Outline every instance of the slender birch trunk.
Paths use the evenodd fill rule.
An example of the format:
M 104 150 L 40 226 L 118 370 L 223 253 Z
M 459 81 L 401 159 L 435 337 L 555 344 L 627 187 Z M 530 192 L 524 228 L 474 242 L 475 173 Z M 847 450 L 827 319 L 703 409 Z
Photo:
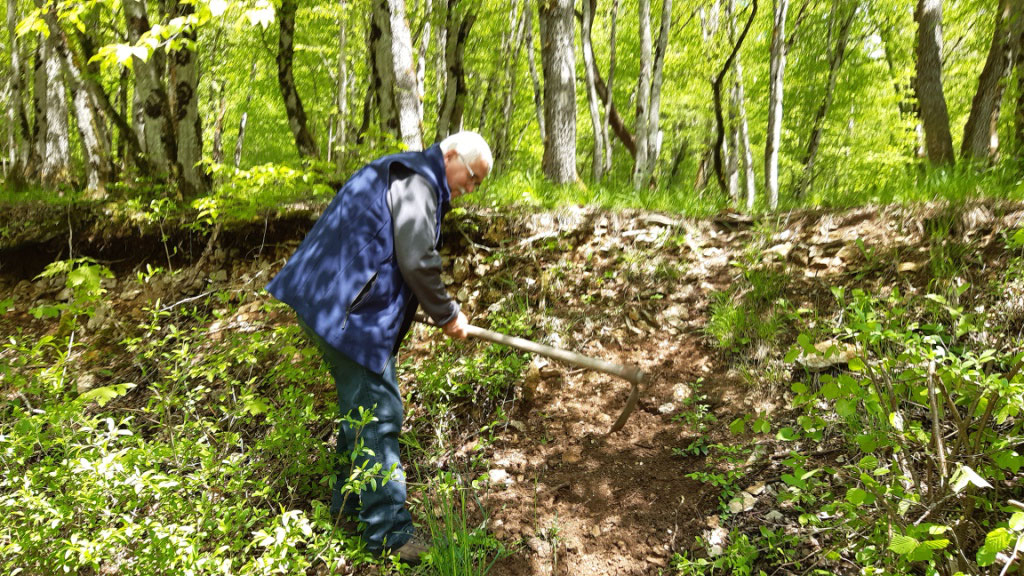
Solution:
M 533 88 L 534 104 L 538 125 L 541 142 L 546 141 L 546 128 L 545 124 L 542 94 L 542 89 L 540 83 L 535 60 L 535 52 L 533 38 L 532 11 L 527 3 L 526 9 L 528 21 L 526 27 L 526 38 L 528 61 Z
M 425 77 L 426 71 L 428 50 L 431 38 L 433 5 L 431 0 L 425 0 L 424 9 L 424 21 L 423 28 L 421 33 L 416 64 L 416 80 L 417 94 L 425 97 Z M 424 97 L 417 98 L 417 113 L 421 123 L 424 117 Z
M 254 93 L 256 68 L 257 64 L 257 60 L 253 59 L 250 69 L 249 80 L 247 84 L 247 93 L 245 102 L 242 109 L 242 113 L 239 121 L 239 125 L 234 152 L 234 166 L 237 170 L 240 166 L 246 131 L 248 115 Z
M 581 35 L 586 81 L 587 93 L 594 138 L 592 169 L 592 178 L 595 183 L 602 179 L 604 171 L 605 154 L 604 150 L 606 145 L 602 129 L 604 123 L 601 117 L 600 104 L 595 85 L 596 65 L 593 50 L 591 35 L 596 7 L 596 0 L 583 0 L 583 22 L 581 28 Z
M 339 8 L 341 15 L 338 21 L 339 32 L 338 39 L 338 83 L 336 93 L 336 101 L 338 109 L 338 118 L 337 122 L 334 148 L 335 152 L 334 162 L 336 175 L 341 175 L 344 170 L 345 157 L 347 150 L 348 87 L 349 79 L 347 60 L 347 27 L 346 0 L 340 0 Z
M 572 0 L 541 0 L 538 13 L 540 22 L 541 52 L 544 77 L 544 113 L 547 134 L 544 143 L 543 168 L 546 177 L 554 183 L 562 185 L 576 180 L 576 105 L 573 4 Z
M 515 34 L 513 40 L 514 45 L 512 53 L 506 64 L 505 71 L 505 80 L 506 88 L 502 112 L 502 120 L 496 142 L 495 163 L 499 166 L 503 164 L 508 151 L 511 147 L 509 143 L 509 133 L 512 126 L 514 105 L 518 84 L 518 76 L 517 72 L 520 55 L 524 45 L 525 29 L 528 23 L 529 1 L 523 3 L 523 8 L 518 17 Z
M 616 60 L 617 21 L 619 4 L 619 0 L 613 0 L 610 17 L 611 23 L 609 46 L 609 68 L 607 86 L 608 96 L 605 100 L 604 120 L 601 131 L 603 140 L 606 144 L 603 172 L 611 171 L 613 164 L 613 148 L 609 130 L 613 108 L 613 91 Z
M 44 187 L 52 189 L 71 183 L 70 141 L 69 136 L 68 109 L 60 59 L 51 39 L 40 36 L 42 47 L 42 66 L 45 83 L 44 101 L 46 110 L 45 130 L 42 141 L 42 160 L 40 176 L 41 183 Z
M 400 139 L 409 150 L 421 150 L 423 146 L 423 136 L 422 117 L 420 113 L 420 94 L 418 90 L 410 29 L 408 25 L 404 0 L 386 0 L 391 41 L 390 54 L 394 79 L 394 100 L 397 108 Z
M 753 151 L 750 142 L 748 120 L 745 104 L 744 86 L 743 82 L 741 58 L 737 57 L 735 66 L 736 70 L 735 91 L 739 117 L 744 175 L 744 186 L 746 193 L 746 207 L 748 212 L 753 210 L 756 197 L 756 181 L 754 169 Z
M 650 138 L 647 108 L 650 102 L 652 60 L 652 40 L 650 24 L 650 0 L 639 0 L 639 7 L 640 73 L 639 71 L 636 101 L 635 129 L 637 150 L 633 173 L 633 185 L 636 190 L 642 189 L 648 182 L 645 178 L 647 170 Z
M 774 19 L 770 52 L 770 86 L 769 109 L 765 155 L 765 178 L 770 210 L 777 210 L 779 191 L 779 152 L 782 125 L 784 73 L 786 60 L 786 49 L 785 24 L 790 0 L 774 0 Z
M 729 55 L 721 69 L 712 80 L 712 86 L 716 126 L 716 141 L 713 150 L 713 161 L 715 173 L 720 187 L 723 192 L 732 192 L 726 180 L 723 167 L 722 155 L 725 151 L 725 132 L 722 99 L 722 86 L 727 73 L 731 70 L 756 15 L 758 7 L 757 0 L 753 0 L 750 15 L 744 29 L 734 44 Z

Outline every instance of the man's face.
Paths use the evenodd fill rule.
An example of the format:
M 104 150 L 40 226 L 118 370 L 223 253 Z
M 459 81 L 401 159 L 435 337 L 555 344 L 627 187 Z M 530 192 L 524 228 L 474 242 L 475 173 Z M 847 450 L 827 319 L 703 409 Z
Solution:
M 454 149 L 445 152 L 446 174 L 451 192 L 452 200 L 464 194 L 472 193 L 488 175 L 488 170 L 480 158 L 468 163 L 465 158 Z

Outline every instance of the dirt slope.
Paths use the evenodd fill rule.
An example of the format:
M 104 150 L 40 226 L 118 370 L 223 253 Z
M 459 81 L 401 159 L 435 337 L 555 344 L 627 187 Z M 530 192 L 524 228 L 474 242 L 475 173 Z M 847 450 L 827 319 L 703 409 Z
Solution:
M 708 221 L 691 221 L 660 214 L 573 209 L 522 216 L 487 211 L 455 217 L 449 224 L 446 260 L 448 278 L 473 323 L 488 326 L 488 309 L 510 298 L 520 298 L 535 320 L 532 338 L 592 356 L 640 366 L 650 377 L 635 411 L 622 431 L 606 435 L 626 400 L 630 384 L 614 377 L 537 360 L 523 381 L 523 389 L 506 399 L 510 421 L 494 433 L 496 441 L 478 449 L 473 441 L 479 427 L 455 428 L 445 457 L 427 466 L 464 470 L 471 458 L 487 462 L 490 487 L 481 500 L 490 517 L 489 528 L 513 554 L 497 563 L 492 575 L 560 574 L 666 574 L 673 552 L 695 549 L 695 537 L 712 535 L 719 521 L 719 490 L 686 476 L 707 468 L 703 457 L 681 451 L 698 438 L 694 427 L 679 415 L 702 408 L 718 420 L 704 431 L 710 442 L 764 444 L 764 461 L 751 467 L 742 485 L 767 484 L 752 510 L 743 512 L 753 524 L 772 508 L 772 456 L 776 447 L 763 438 L 730 436 L 727 424 L 738 416 L 762 411 L 784 418 L 787 387 L 763 384 L 757 374 L 782 350 L 749 350 L 749 358 L 737 359 L 712 347 L 704 331 L 711 297 L 735 284 L 746 266 L 772 266 L 787 278 L 786 300 L 828 317 L 833 300 L 828 289 L 835 284 L 858 284 L 868 289 L 920 289 L 928 268 L 929 221 L 949 219 L 952 233 L 974 246 L 979 272 L 1002 257 L 1002 232 L 1024 222 L 1024 207 L 1017 205 L 974 205 L 952 212 L 940 207 L 789 214 L 757 221 L 729 213 Z M 80 234 L 75 254 L 92 254 L 119 272 L 122 290 L 111 290 L 108 308 L 95 323 L 98 330 L 108 318 L 137 316 L 148 299 L 176 302 L 215 289 L 258 290 L 296 246 L 311 221 L 304 217 L 224 232 L 210 250 L 197 238 L 180 266 L 199 266 L 171 280 L 133 289 L 127 280 L 147 263 L 162 264 L 166 255 L 158 241 L 106 238 L 89 243 L 89 234 Z M 11 293 L 23 302 L 59 298 L 59 285 L 32 277 L 64 249 L 58 242 L 5 248 L 0 259 L 0 294 Z M 405 357 L 416 361 L 429 355 L 436 335 L 420 327 L 406 344 Z M 252 318 L 253 306 L 242 321 L 267 326 L 290 318 Z M 414 405 L 406 418 L 411 427 L 427 416 Z M 7 319 L 29 331 L 36 324 L 26 315 Z M 414 379 L 405 375 L 402 384 L 414 389 Z

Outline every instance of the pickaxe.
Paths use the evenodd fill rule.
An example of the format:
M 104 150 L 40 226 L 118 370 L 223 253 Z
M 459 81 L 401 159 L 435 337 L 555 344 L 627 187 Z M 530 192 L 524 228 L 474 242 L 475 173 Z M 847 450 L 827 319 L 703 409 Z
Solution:
M 637 404 L 640 385 L 646 382 L 646 374 L 636 366 L 617 364 L 513 336 L 506 335 L 470 324 L 466 326 L 466 331 L 470 336 L 495 343 L 510 346 L 517 349 L 536 354 L 575 366 L 617 376 L 630 382 L 632 387 L 624 407 L 608 434 L 616 432 L 623 427 Z M 437 326 L 424 316 L 418 313 L 415 318 L 418 322 L 432 326 Z

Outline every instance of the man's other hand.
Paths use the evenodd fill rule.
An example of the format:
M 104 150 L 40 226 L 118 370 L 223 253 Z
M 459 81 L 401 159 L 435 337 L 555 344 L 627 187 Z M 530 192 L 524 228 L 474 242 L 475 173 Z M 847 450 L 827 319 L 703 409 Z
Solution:
M 448 337 L 462 340 L 466 339 L 468 335 L 466 329 L 469 323 L 465 315 L 460 311 L 457 316 L 447 323 L 442 326 L 442 330 Z

